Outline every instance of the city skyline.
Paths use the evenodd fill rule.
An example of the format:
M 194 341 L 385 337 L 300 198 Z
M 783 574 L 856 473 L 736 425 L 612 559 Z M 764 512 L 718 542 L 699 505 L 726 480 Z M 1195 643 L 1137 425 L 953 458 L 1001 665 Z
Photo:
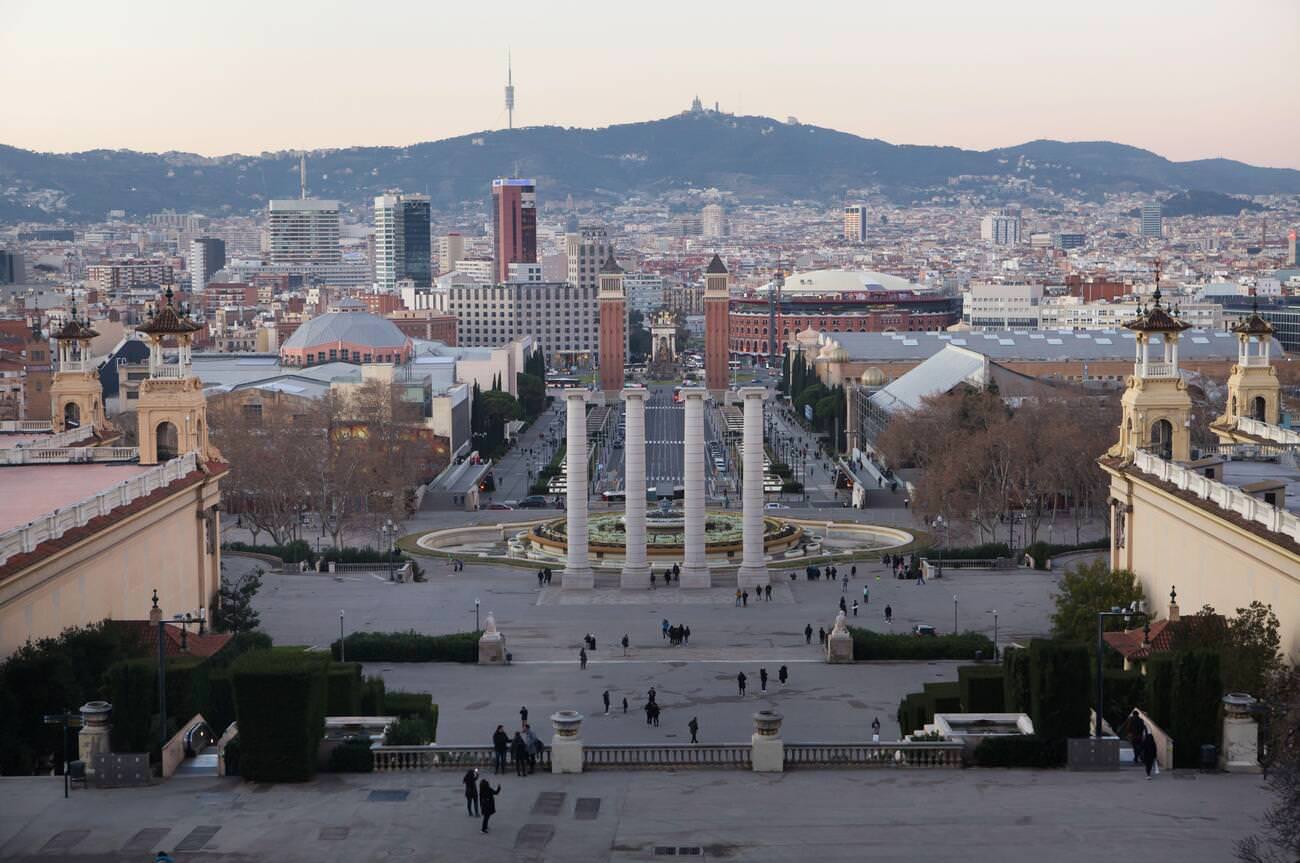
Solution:
M 210 28 L 200 12 L 144 1 L 125 9 L 85 5 L 72 14 L 17 0 L 0 41 L 0 73 L 12 82 L 3 144 L 46 152 L 125 148 L 151 152 L 180 151 L 206 155 L 373 145 L 399 146 L 505 127 L 506 55 L 512 56 L 516 127 L 544 125 L 594 127 L 665 117 L 683 110 L 695 96 L 726 111 L 799 120 L 891 143 L 948 145 L 983 150 L 1039 139 L 1109 140 L 1147 149 L 1174 160 L 1225 157 L 1263 166 L 1300 168 L 1300 123 L 1280 111 L 1288 85 L 1288 44 L 1300 25 L 1300 15 L 1285 0 L 1264 0 L 1249 16 L 1216 2 L 1183 3 L 1178 13 L 1102 2 L 1087 15 L 1011 0 L 994 12 L 949 3 L 938 9 L 875 9 L 845 14 L 829 4 L 812 4 L 795 21 L 777 4 L 698 8 L 670 2 L 642 21 L 574 5 L 570 14 L 527 7 L 435 9 L 397 2 L 385 16 L 359 17 L 337 2 L 307 16 L 298 5 L 268 8 L 238 1 L 223 8 L 230 22 L 257 21 L 257 27 Z M 391 43 L 390 21 L 403 20 L 402 32 L 428 39 L 429 50 L 392 50 L 383 87 L 356 70 L 369 46 Z M 206 89 L 218 107 L 210 112 L 173 112 Z

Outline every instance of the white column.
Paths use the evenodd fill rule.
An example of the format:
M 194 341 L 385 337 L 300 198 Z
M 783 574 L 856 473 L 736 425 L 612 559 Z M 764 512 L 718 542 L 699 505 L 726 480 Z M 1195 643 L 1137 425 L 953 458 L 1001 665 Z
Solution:
M 588 511 L 587 491 L 588 463 L 586 427 L 585 390 L 566 392 L 567 427 L 566 446 L 566 479 L 567 483 L 566 522 L 567 555 L 566 568 L 562 575 L 562 588 L 593 588 L 594 580 L 588 557 Z
M 704 402 L 707 392 L 705 388 L 690 388 L 681 390 L 684 401 L 685 426 L 684 431 L 684 555 L 680 583 L 681 588 L 706 588 L 712 586 L 706 558 L 705 535 L 706 507 L 705 473 Z
M 625 467 L 624 471 L 625 509 L 625 559 L 620 581 L 620 587 L 643 589 L 648 586 L 650 570 L 647 560 L 646 535 L 646 481 L 645 408 L 647 393 L 646 389 L 628 389 L 623 391 L 626 418 L 624 449 Z
M 1172 366 L 1174 375 L 1177 375 L 1179 358 L 1179 340 L 1177 334 L 1167 333 L 1164 336 L 1166 348 L 1167 360 Z
M 742 561 L 738 571 L 738 586 L 743 588 L 770 584 L 770 579 L 764 552 L 763 488 L 762 475 L 763 451 L 763 403 L 766 393 L 765 387 L 742 387 L 739 391 L 743 404 L 743 481 L 742 500 L 743 550 Z

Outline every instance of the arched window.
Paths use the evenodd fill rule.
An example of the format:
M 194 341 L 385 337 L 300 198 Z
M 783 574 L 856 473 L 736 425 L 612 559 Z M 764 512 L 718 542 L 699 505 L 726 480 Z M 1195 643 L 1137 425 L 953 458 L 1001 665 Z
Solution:
M 79 405 L 75 402 L 69 402 L 65 405 L 64 412 L 64 425 L 65 429 L 74 429 L 79 428 L 81 424 L 80 417 L 80 410 Z
M 1251 414 L 1252 418 L 1258 421 L 1262 422 L 1266 421 L 1266 399 L 1262 396 L 1256 396 L 1252 401 Z
M 1160 419 L 1153 424 L 1151 430 L 1151 451 L 1160 458 L 1168 460 L 1172 458 L 1172 441 L 1173 427 L 1169 420 Z
M 165 421 L 156 425 L 155 434 L 156 455 L 159 462 L 168 461 L 178 456 L 178 433 L 175 425 L 170 422 Z

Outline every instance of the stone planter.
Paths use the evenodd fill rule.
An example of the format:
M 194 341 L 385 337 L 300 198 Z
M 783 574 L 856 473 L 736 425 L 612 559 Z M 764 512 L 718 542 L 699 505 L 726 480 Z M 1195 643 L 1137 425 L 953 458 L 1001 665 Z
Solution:
M 1222 698 L 1224 713 L 1221 751 L 1219 757 L 1219 767 L 1229 772 L 1255 773 L 1261 770 L 1258 758 L 1258 725 L 1251 711 L 1257 700 L 1246 693 L 1229 693 Z
M 753 714 L 754 730 L 755 735 L 762 737 L 779 737 L 783 715 L 770 710 L 762 710 Z
M 95 756 L 101 754 L 111 754 L 110 737 L 110 722 L 112 705 L 105 701 L 90 701 L 78 708 L 84 725 L 77 737 L 78 758 L 84 763 L 87 775 L 93 777 Z
M 584 716 L 579 712 L 572 710 L 562 710 L 555 713 L 550 717 L 554 728 L 555 735 L 560 738 L 570 739 L 578 737 Z

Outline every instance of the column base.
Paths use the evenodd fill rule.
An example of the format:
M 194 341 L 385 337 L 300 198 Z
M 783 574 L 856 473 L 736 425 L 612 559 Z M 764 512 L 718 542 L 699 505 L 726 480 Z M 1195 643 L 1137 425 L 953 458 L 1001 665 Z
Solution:
M 753 772 L 783 772 L 784 762 L 784 746 L 781 738 L 753 734 L 751 740 L 751 763 Z
M 642 564 L 626 565 L 622 568 L 620 576 L 620 589 L 647 589 L 650 585 L 651 566 L 647 563 Z
M 594 575 L 590 567 L 566 569 L 561 573 L 561 589 L 592 589 L 594 585 Z
M 769 569 L 765 564 L 757 566 L 747 566 L 742 564 L 737 571 L 737 586 L 742 588 L 766 586 L 771 583 Z
M 557 735 L 552 738 L 551 751 L 551 770 L 552 774 L 583 773 L 583 745 L 581 739 L 573 738 L 562 738 Z
M 696 566 L 682 566 L 678 586 L 684 589 L 702 589 L 711 587 L 711 574 L 707 565 L 700 565 Z

